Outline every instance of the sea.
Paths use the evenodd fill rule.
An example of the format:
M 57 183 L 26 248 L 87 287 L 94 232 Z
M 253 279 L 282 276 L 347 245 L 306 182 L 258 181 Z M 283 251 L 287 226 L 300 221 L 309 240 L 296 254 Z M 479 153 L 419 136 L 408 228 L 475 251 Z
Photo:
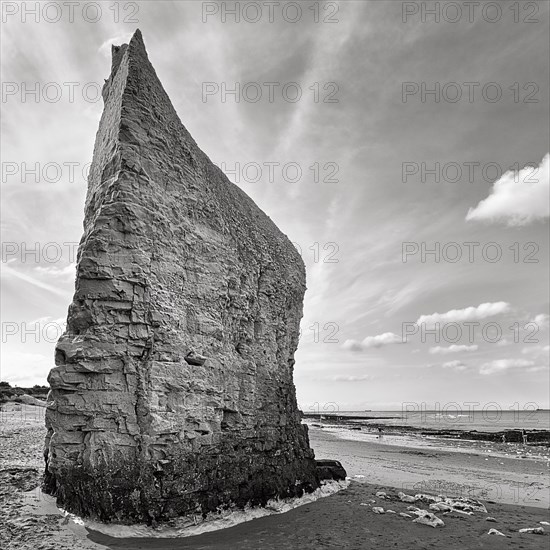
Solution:
M 533 409 L 505 410 L 495 407 L 487 407 L 483 410 L 477 410 L 472 410 L 463 409 L 459 410 L 431 411 L 427 410 L 423 411 L 351 411 L 321 414 L 321 418 L 332 419 L 336 417 L 343 418 L 349 418 L 349 422 L 356 422 L 367 426 L 372 423 L 373 427 L 381 426 L 403 426 L 420 429 L 452 430 L 488 432 L 497 432 L 507 430 L 550 430 L 550 410 Z M 311 420 L 320 416 L 306 413 L 306 417 Z

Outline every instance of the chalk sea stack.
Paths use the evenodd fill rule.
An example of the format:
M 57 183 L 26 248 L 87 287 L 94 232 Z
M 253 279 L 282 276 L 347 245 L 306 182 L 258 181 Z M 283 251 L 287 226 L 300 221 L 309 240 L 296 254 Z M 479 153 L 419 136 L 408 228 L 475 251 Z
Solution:
M 95 144 L 85 207 L 84 233 L 79 246 L 75 294 L 68 313 L 67 329 L 56 345 L 55 365 L 48 378 L 51 387 L 46 414 L 45 491 L 56 496 L 59 505 L 70 512 L 107 521 L 155 521 L 192 513 L 206 513 L 224 505 L 264 504 L 269 498 L 300 495 L 319 486 L 319 475 L 296 401 L 292 375 L 305 289 L 305 266 L 291 242 L 242 190 L 230 182 L 199 148 L 180 121 L 147 56 L 139 29 L 128 44 L 113 48 L 112 71 L 103 88 L 104 107 Z

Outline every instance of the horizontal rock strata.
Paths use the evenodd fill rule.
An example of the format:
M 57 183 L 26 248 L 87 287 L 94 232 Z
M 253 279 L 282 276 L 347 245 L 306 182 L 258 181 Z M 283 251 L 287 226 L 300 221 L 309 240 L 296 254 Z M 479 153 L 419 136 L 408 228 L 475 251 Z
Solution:
M 305 283 L 304 264 L 289 240 L 243 191 L 233 185 L 199 148 L 180 121 L 147 56 L 139 30 L 128 44 L 113 48 L 112 70 L 103 90 L 104 110 L 97 134 L 85 208 L 84 234 L 80 243 L 75 294 L 69 310 L 66 332 L 57 343 L 55 365 L 48 378 L 51 388 L 46 416 L 47 425 L 45 490 L 56 495 L 60 505 L 71 512 L 108 521 L 153 521 L 190 513 L 205 513 L 225 504 L 261 504 L 275 496 L 293 496 L 317 488 L 319 480 L 305 425 L 301 425 L 293 381 L 294 353 L 297 347 Z M 189 351 L 204 362 L 186 361 Z

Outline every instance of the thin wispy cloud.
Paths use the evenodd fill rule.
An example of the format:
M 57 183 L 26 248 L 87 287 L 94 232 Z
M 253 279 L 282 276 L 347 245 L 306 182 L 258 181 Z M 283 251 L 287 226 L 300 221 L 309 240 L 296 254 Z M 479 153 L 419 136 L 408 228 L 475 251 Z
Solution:
M 367 375 L 338 375 L 328 378 L 333 381 L 344 382 L 354 382 L 358 381 L 371 380 L 373 376 Z
M 38 288 L 59 296 L 66 297 L 66 292 L 56 287 L 26 273 L 23 273 L 15 268 L 12 268 L 10 264 L 6 263 L 2 269 L 2 279 L 8 280 L 15 279 Z
M 550 350 L 550 345 L 541 346 L 543 345 L 536 345 L 534 346 L 529 346 L 522 348 L 522 354 L 534 356 L 544 356 L 548 357 Z
M 531 367 L 535 365 L 534 361 L 523 359 L 498 359 L 500 360 L 495 360 L 482 364 L 480 368 L 480 374 L 485 375 L 489 375 L 501 373 L 513 369 Z
M 394 344 L 401 344 L 405 343 L 402 337 L 392 332 L 387 332 L 382 334 L 374 336 L 368 336 L 361 341 L 351 340 L 346 340 L 343 345 L 343 348 L 352 351 L 361 351 L 373 348 L 379 348 Z
M 76 264 L 72 263 L 64 267 L 59 267 L 58 265 L 42 266 L 35 266 L 34 271 L 40 274 L 48 277 L 64 279 L 70 281 L 75 279 L 76 273 Z
M 435 313 L 427 315 L 421 315 L 416 322 L 419 325 L 423 324 L 428 325 L 435 325 L 435 323 L 445 323 L 475 321 L 501 314 L 510 312 L 510 303 L 502 302 L 484 303 L 477 306 L 471 306 L 466 308 L 450 310 L 444 313 Z
M 430 347 L 429 352 L 431 354 L 439 354 L 443 355 L 464 352 L 470 352 L 478 350 L 478 345 L 456 345 L 454 344 L 446 347 L 442 346 L 438 346 Z
M 459 360 L 456 360 L 452 361 L 446 362 L 442 364 L 442 367 L 446 369 L 450 369 L 458 371 L 462 371 L 467 370 L 468 367 L 461 361 Z

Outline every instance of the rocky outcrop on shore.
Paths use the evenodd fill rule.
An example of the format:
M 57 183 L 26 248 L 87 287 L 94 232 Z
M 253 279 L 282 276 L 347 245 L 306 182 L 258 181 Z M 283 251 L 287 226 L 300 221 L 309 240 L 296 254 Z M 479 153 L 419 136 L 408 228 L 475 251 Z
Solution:
M 541 445 L 550 446 L 550 431 L 546 430 L 507 430 L 496 432 L 482 432 L 474 430 L 463 431 L 455 430 L 442 430 L 436 432 L 438 436 L 445 437 L 450 437 L 478 441 L 485 441 L 500 442 L 504 441 L 508 443 L 523 443 L 525 433 L 526 442 Z M 421 432 L 426 435 L 433 435 L 433 432 Z
M 347 474 L 345 470 L 340 462 L 335 460 L 329 460 L 325 459 L 323 460 L 316 460 L 316 464 L 318 473 L 321 480 L 328 480 L 341 481 L 346 479 Z
M 200 149 L 180 121 L 147 56 L 139 30 L 128 44 L 113 48 L 112 71 L 103 88 L 104 110 L 97 134 L 85 208 L 84 234 L 79 248 L 75 294 L 68 313 L 67 330 L 56 345 L 56 366 L 48 376 L 51 387 L 46 416 L 45 491 L 56 495 L 60 506 L 74 513 L 106 520 L 152 522 L 189 513 L 205 513 L 225 505 L 263 504 L 273 497 L 298 496 L 317 487 L 319 478 L 305 425 L 301 425 L 293 381 L 294 353 L 297 347 L 305 284 L 305 265 L 289 240 L 243 191 L 231 183 Z

